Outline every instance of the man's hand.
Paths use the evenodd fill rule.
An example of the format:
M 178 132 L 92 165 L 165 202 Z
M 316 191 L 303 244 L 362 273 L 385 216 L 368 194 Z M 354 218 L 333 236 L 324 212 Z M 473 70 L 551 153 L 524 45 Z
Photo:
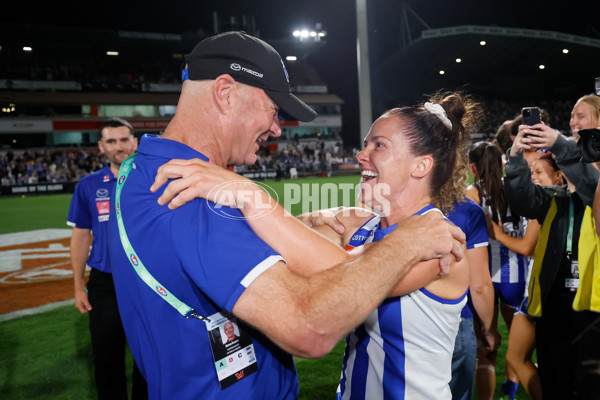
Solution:
M 92 308 L 88 300 L 88 295 L 86 291 L 84 290 L 76 290 L 75 293 L 75 307 L 79 310 L 81 314 L 84 314 L 92 310 Z
M 451 255 L 459 262 L 465 255 L 463 248 L 465 241 L 465 235 L 460 228 L 444 220 L 442 214 L 438 212 L 430 212 L 426 214 L 408 217 L 403 217 L 398 223 L 397 229 L 388 236 L 396 238 L 399 242 L 399 246 L 403 246 L 408 251 L 415 251 L 416 262 L 440 258 L 440 274 L 444 275 L 449 273 L 450 264 L 452 263 Z

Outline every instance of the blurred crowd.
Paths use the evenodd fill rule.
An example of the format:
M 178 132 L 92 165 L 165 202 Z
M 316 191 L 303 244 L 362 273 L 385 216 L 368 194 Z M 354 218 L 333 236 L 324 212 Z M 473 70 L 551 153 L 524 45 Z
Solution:
M 101 168 L 106 162 L 104 155 L 98 152 L 96 147 L 72 149 L 33 149 L 22 151 L 0 153 L 0 179 L 3 186 L 21 185 L 47 182 L 76 181 L 88 174 Z M 325 142 L 321 140 L 305 141 L 296 140 L 288 143 L 279 142 L 279 151 L 270 150 L 268 144 L 263 145 L 257 155 L 257 160 L 254 165 L 235 167 L 236 172 L 276 170 L 278 178 L 294 178 L 300 176 L 331 176 L 334 164 L 344 164 L 355 163 L 355 156 L 361 149 L 344 147 L 341 140 L 336 142 Z M 495 100 L 485 103 L 486 116 L 478 130 L 483 133 L 484 140 L 499 140 L 494 134 L 506 120 L 516 121 L 514 136 L 518 125 L 520 108 L 525 105 L 521 102 L 511 102 Z M 572 107 L 570 101 L 542 101 L 537 104 L 543 111 L 544 122 L 563 134 L 570 136 L 569 117 Z M 62 79 L 70 76 L 65 70 L 54 71 L 39 70 L 34 75 L 55 77 L 58 73 Z M 119 81 L 132 83 L 125 73 Z M 160 81 L 170 81 L 165 76 Z
M 252 166 L 245 166 L 235 167 L 234 172 L 257 171 L 264 171 L 273 170 L 277 171 L 277 178 L 295 178 L 301 176 L 331 176 L 334 164 L 347 164 L 356 163 L 355 157 L 359 150 L 356 148 L 344 148 L 341 141 L 327 143 L 322 140 L 306 142 L 301 142 L 297 140 L 288 144 L 280 151 L 273 151 L 269 149 L 268 145 L 262 147 L 257 153 L 257 161 Z
M 50 183 L 70 181 L 77 181 L 82 177 L 102 168 L 106 162 L 106 158 L 96 149 L 90 148 L 88 149 L 68 150 L 46 149 L 27 150 L 21 153 L 9 151 L 0 155 L 0 178 L 2 186 L 9 186 L 42 183 Z

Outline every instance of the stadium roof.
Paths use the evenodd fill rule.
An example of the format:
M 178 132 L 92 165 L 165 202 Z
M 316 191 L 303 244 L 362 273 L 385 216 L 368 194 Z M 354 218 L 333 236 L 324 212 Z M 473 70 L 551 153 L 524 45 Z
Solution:
M 551 31 L 466 25 L 437 29 L 422 30 L 420 37 L 394 53 L 374 76 L 373 81 L 374 98 L 381 101 L 374 107 L 380 112 L 389 107 L 406 102 L 412 102 L 426 93 L 431 93 L 440 88 L 454 89 L 461 88 L 471 93 L 491 98 L 516 100 L 527 99 L 556 99 L 575 98 L 593 91 L 595 77 L 600 75 L 600 40 Z M 382 75 L 386 80 L 377 79 Z

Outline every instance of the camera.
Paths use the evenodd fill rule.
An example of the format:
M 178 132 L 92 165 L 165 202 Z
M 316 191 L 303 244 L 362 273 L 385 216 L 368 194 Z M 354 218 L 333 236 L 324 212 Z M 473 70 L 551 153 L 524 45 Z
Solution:
M 600 129 L 583 129 L 578 132 L 580 138 L 577 144 L 578 149 L 582 155 L 581 161 L 588 163 L 596 162 L 600 161 Z M 600 96 L 600 76 L 595 79 L 595 91 L 596 95 Z
M 578 149 L 582 155 L 582 161 L 588 163 L 600 161 L 600 129 L 583 129 L 578 132 L 580 138 L 577 144 Z

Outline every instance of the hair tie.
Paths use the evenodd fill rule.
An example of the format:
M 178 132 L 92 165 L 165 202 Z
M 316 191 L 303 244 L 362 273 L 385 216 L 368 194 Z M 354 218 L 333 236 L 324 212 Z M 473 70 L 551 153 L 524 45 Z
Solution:
M 448 129 L 452 129 L 452 123 L 447 116 L 447 115 L 443 107 L 439 104 L 437 104 L 429 102 L 425 102 L 424 104 L 424 108 L 428 111 L 433 114 L 440 119 L 440 120 Z

